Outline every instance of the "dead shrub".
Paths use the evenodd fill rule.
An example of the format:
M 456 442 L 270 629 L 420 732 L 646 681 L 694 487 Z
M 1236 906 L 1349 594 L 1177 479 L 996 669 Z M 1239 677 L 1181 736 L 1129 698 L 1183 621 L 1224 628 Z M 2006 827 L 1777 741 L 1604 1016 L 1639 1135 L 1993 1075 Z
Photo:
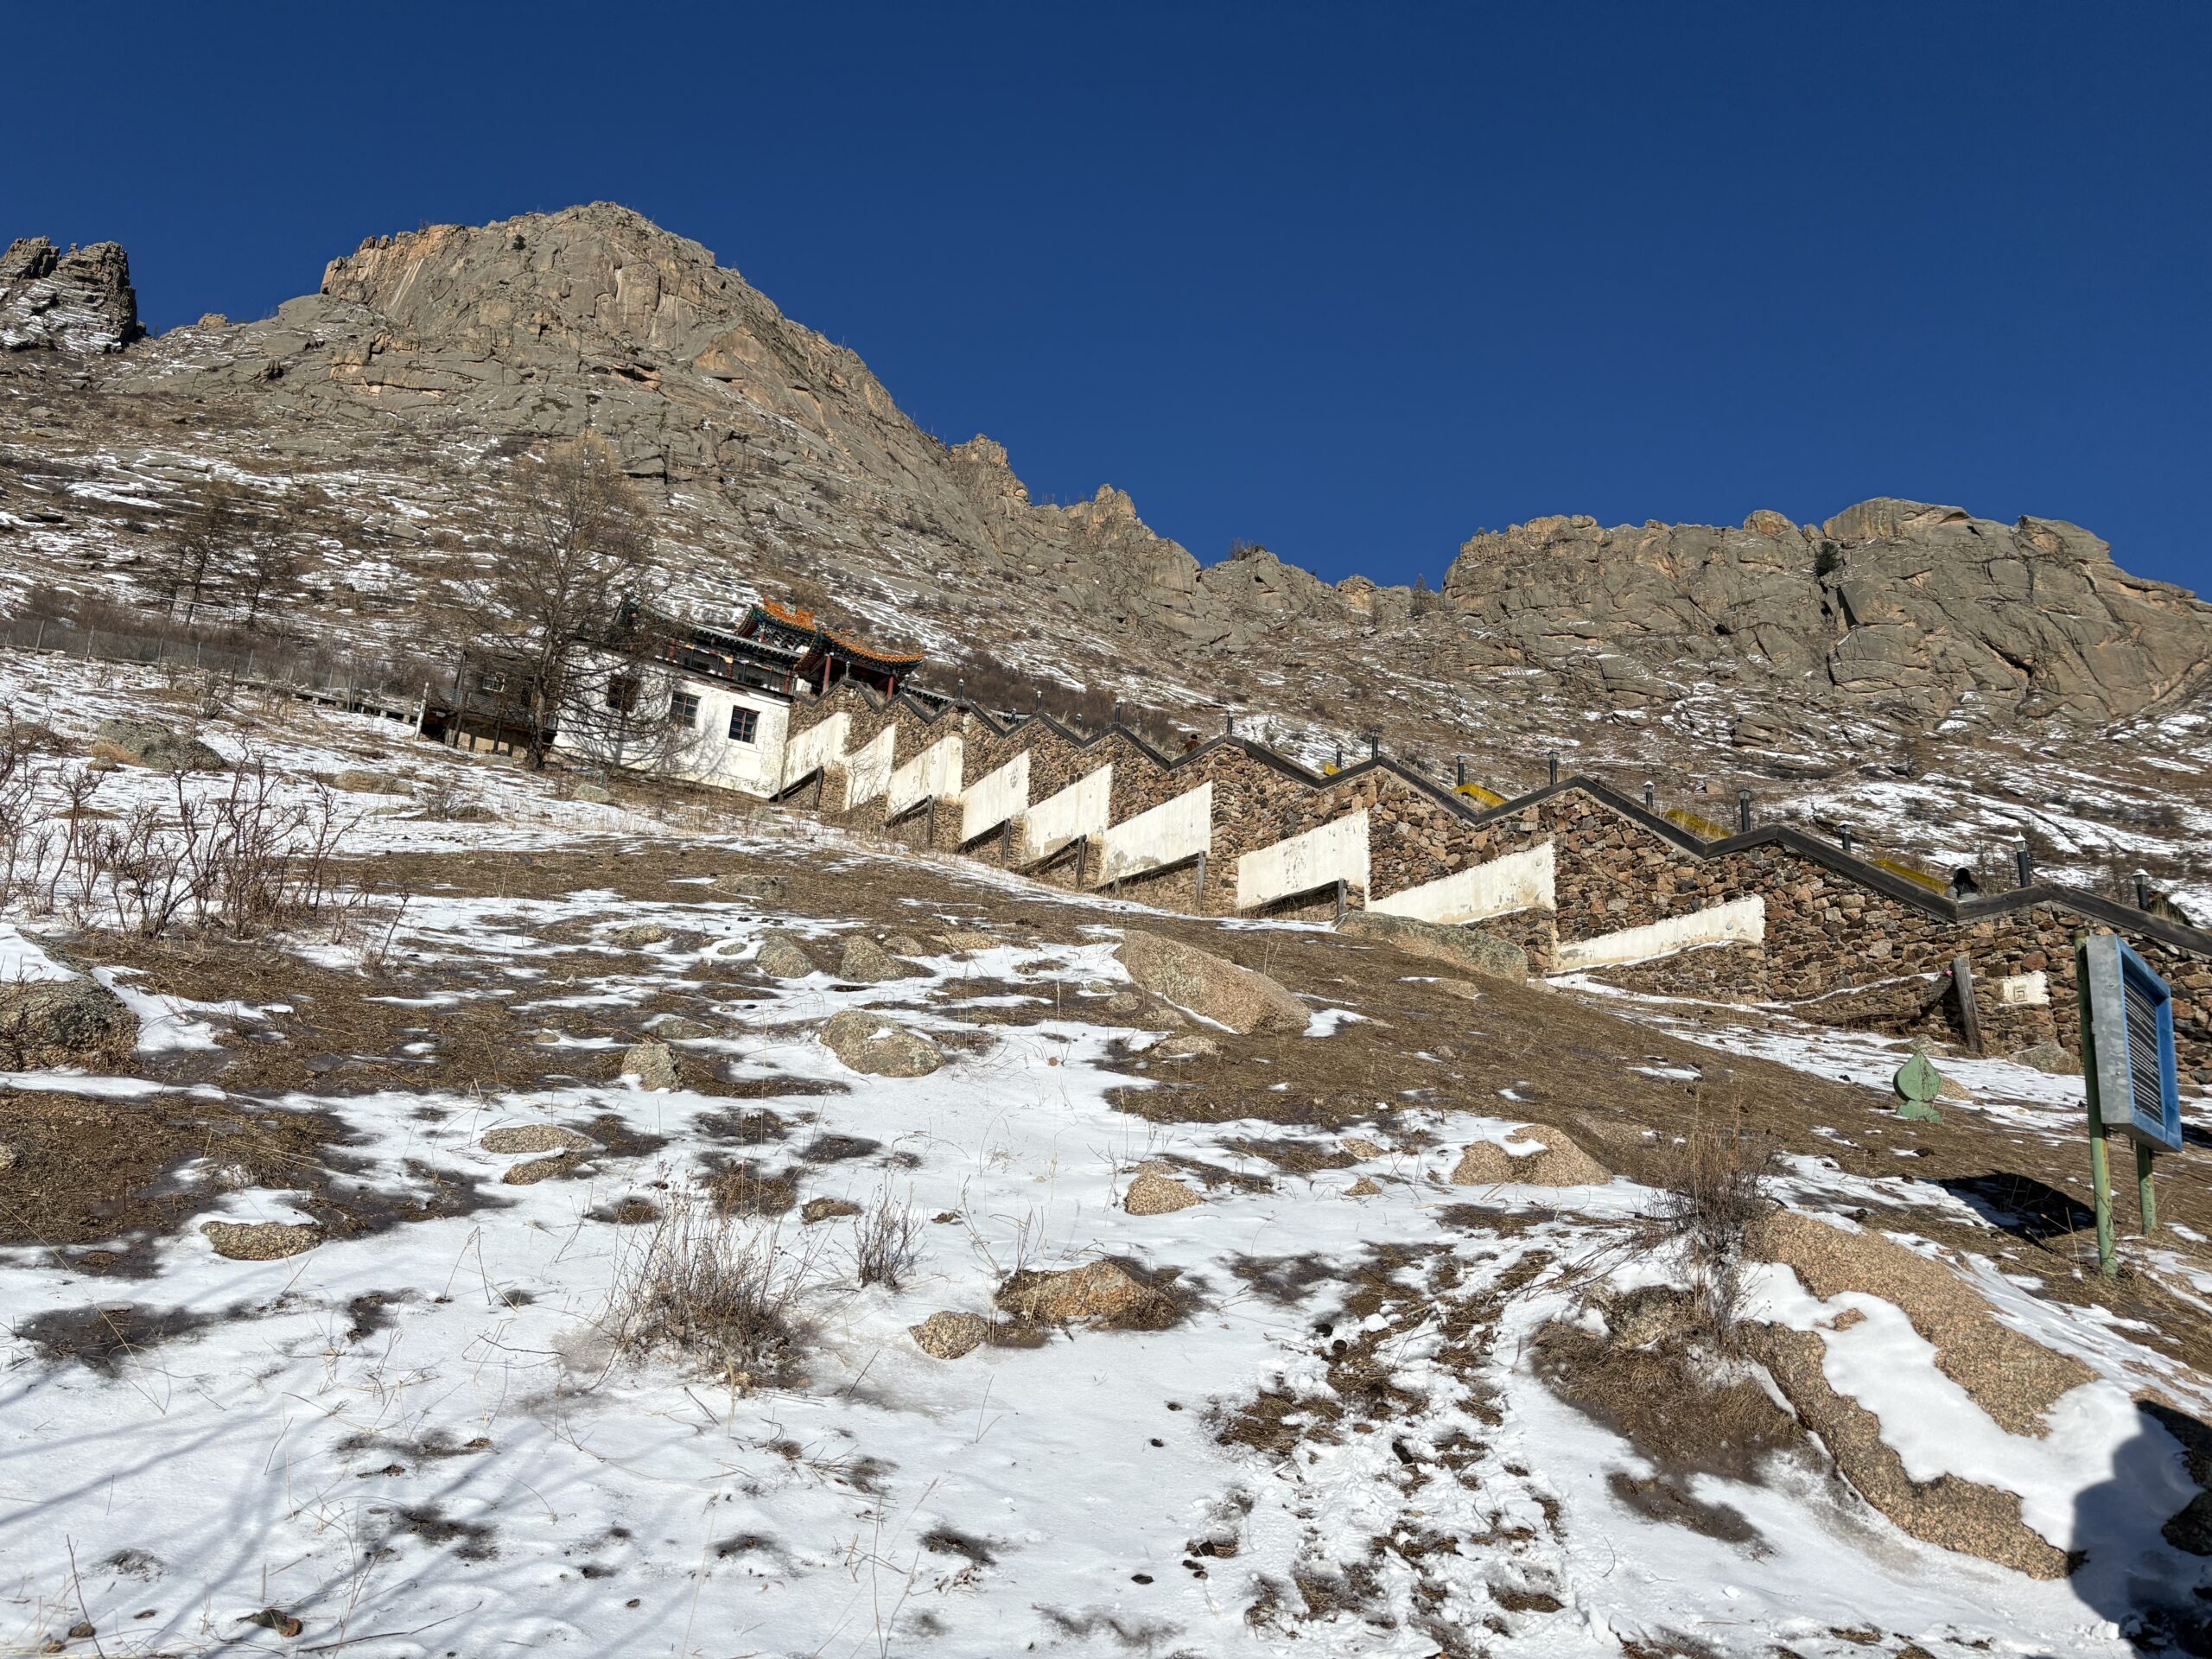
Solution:
M 79 767 L 63 755 L 51 734 L 0 709 L 0 905 L 20 905 L 40 915 L 65 914 L 79 925 L 112 925 L 149 939 L 162 937 L 181 924 L 240 938 L 259 937 L 278 927 L 346 910 L 353 900 L 339 887 L 336 863 L 341 842 L 359 818 L 343 810 L 327 788 L 296 794 L 258 758 L 242 760 L 219 790 L 211 791 L 181 772 L 172 777 L 168 801 L 141 801 L 119 816 L 100 810 L 94 803 L 105 774 Z
M 911 1195 L 904 1200 L 894 1199 L 887 1185 L 880 1186 L 853 1224 L 852 1239 L 855 1279 L 860 1286 L 880 1285 L 894 1291 L 899 1288 L 919 1255 L 922 1223 L 913 1210 Z
M 785 1248 L 778 1224 L 753 1225 L 692 1187 L 677 1188 L 649 1234 L 619 1261 L 605 1321 L 617 1354 L 639 1360 L 660 1352 L 679 1354 L 735 1388 L 748 1388 L 787 1378 L 795 1364 L 800 1335 L 795 1309 L 811 1264 L 810 1254 Z
M 1739 1112 L 1724 1125 L 1696 1120 L 1682 1144 L 1663 1155 L 1656 1182 L 1661 1199 L 1646 1223 L 1641 1244 L 1673 1259 L 1692 1284 L 1702 1333 L 1721 1351 L 1734 1352 L 1744 1293 L 1742 1273 L 1751 1230 L 1776 1206 L 1767 1190 L 1776 1168 L 1777 1149 L 1771 1136 L 1744 1130 Z

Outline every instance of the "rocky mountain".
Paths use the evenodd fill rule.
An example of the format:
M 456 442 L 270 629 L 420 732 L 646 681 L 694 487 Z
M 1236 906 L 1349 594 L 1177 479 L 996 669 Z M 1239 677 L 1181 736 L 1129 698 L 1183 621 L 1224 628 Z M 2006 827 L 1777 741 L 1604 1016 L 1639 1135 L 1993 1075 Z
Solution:
M 60 254 L 41 239 L 14 244 L 0 277 L 0 575 L 13 584 L 127 585 L 149 541 L 217 471 L 327 503 L 318 569 L 289 625 L 361 645 L 418 639 L 442 584 L 480 556 L 484 508 L 524 447 L 591 429 L 607 436 L 653 504 L 681 602 L 723 612 L 754 591 L 792 593 L 870 630 L 925 645 L 951 681 L 966 660 L 1167 712 L 1195 725 L 1237 711 L 1313 759 L 1370 738 L 1440 766 L 1455 752 L 1523 780 L 1548 747 L 1581 765 L 1664 769 L 1718 789 L 1740 776 L 1828 776 L 1947 741 L 1974 751 L 2175 710 L 2196 699 L 2212 661 L 2212 606 L 2123 571 L 2094 534 L 2056 519 L 1997 524 L 1956 508 L 1876 498 L 1812 526 L 1761 511 L 1734 529 L 1547 518 L 1468 540 L 1437 594 L 1354 579 L 1332 585 L 1253 546 L 1210 566 L 1147 527 L 1120 489 L 1063 506 L 1033 501 L 1001 446 L 983 436 L 950 446 L 914 424 L 859 358 L 789 318 L 708 251 L 614 205 L 372 238 L 329 264 L 317 289 L 251 323 L 216 317 L 141 339 L 124 252 L 111 244 Z

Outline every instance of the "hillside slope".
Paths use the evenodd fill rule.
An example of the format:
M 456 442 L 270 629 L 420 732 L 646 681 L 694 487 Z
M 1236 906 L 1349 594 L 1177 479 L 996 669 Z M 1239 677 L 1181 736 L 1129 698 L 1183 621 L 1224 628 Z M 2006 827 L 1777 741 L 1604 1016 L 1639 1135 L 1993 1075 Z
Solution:
M 996 442 L 945 444 L 912 423 L 858 357 L 790 319 L 706 250 L 614 205 L 594 206 L 369 239 L 271 318 L 239 325 L 219 317 L 142 340 L 122 251 L 17 243 L 0 271 L 0 568 L 10 586 L 127 587 L 169 518 L 219 474 L 311 496 L 321 506 L 320 567 L 289 623 L 366 649 L 427 638 L 445 584 L 481 561 L 486 508 L 519 448 L 589 428 L 608 435 L 652 499 L 682 601 L 720 613 L 757 590 L 789 594 L 931 651 L 947 690 L 964 663 L 992 659 L 1043 682 L 1160 709 L 1195 728 L 1234 711 L 1309 760 L 1370 739 L 1432 767 L 1463 753 L 1494 783 L 1529 782 L 1548 750 L 1702 795 L 1756 784 L 1780 811 L 1799 810 L 1800 779 L 1834 785 L 1853 773 L 1951 776 L 1971 792 L 2053 799 L 2037 749 L 2056 736 L 2135 721 L 2134 744 L 2056 791 L 2170 818 L 2199 770 L 2186 744 L 2212 652 L 2212 607 L 2177 588 L 2128 575 L 2094 535 L 2059 520 L 1984 521 L 1957 508 L 1873 499 L 1813 527 L 1761 511 L 1737 529 L 1548 518 L 1467 541 L 1435 596 L 1353 578 L 1334 586 L 1253 547 L 1210 567 L 1148 527 L 1117 488 L 1065 507 L 1034 502 Z M 2059 830 L 2046 851 L 2189 865 L 2187 850 Z M 1885 809 L 1845 804 L 1865 828 Z

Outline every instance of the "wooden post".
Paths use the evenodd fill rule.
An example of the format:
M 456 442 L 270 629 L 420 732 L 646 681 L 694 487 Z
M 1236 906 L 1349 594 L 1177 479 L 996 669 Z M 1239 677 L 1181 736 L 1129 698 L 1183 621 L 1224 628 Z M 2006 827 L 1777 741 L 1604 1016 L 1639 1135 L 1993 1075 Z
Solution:
M 1003 820 L 1001 828 L 1001 868 L 1012 868 L 1012 836 L 1013 832 L 1012 819 Z
M 2087 931 L 2075 935 L 2075 969 L 2081 1050 L 2090 1142 L 2093 1192 L 2100 1268 L 2107 1279 L 2118 1275 L 2112 1206 L 2109 1157 L 2107 1134 L 2101 1113 L 2089 988 Z
M 2138 1141 L 2135 1146 L 2139 1203 L 2142 1234 L 2146 1237 L 2155 1231 L 2157 1224 L 2153 1169 L 2153 1154 L 2148 1146 Z
M 1340 925 L 1344 918 L 1346 910 L 1347 882 L 1340 877 L 1335 884 L 1335 922 Z
M 1079 891 L 1084 888 L 1086 882 L 1088 854 L 1090 837 L 1087 834 L 1077 838 L 1075 878 L 1075 888 Z
M 938 798 L 934 794 L 928 798 L 926 811 L 925 830 L 925 844 L 930 849 L 934 849 L 937 839 Z
M 1970 956 L 1962 953 L 1955 957 L 1952 966 L 1952 976 L 1960 1006 L 1967 1046 L 1978 1056 L 1985 1052 L 1979 1025 L 1977 1002 Z
M 1207 877 L 1209 854 L 1202 849 L 1196 856 L 1194 902 L 1197 909 L 1203 914 L 1205 906 L 1205 894 Z

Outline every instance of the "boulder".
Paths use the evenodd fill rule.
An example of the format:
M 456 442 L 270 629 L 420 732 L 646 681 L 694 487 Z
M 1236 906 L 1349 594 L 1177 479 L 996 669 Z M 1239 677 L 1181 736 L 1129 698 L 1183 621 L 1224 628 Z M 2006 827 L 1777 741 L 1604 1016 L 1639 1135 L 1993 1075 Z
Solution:
M 935 1072 L 944 1063 L 943 1052 L 929 1039 L 888 1018 L 863 1010 L 848 1009 L 828 1020 L 820 1033 L 822 1041 L 847 1067 L 867 1075 L 901 1078 L 917 1077 Z
M 580 1151 L 594 1147 L 597 1143 L 577 1131 L 549 1122 L 494 1128 L 480 1136 L 479 1145 L 486 1151 L 505 1155 Z
M 92 1067 L 118 1064 L 135 1049 L 138 1034 L 137 1019 L 122 1001 L 90 977 L 28 982 L 0 986 L 0 1069 L 24 1071 L 72 1065 Z
M 1137 1174 L 1124 1194 L 1122 1208 L 1129 1215 L 1146 1216 L 1170 1213 L 1203 1203 L 1201 1197 L 1172 1178 L 1162 1169 L 1148 1166 Z
M 2081 1062 L 2073 1052 L 2056 1041 L 2036 1044 L 2007 1056 L 2012 1062 L 2054 1075 L 2077 1076 L 2082 1072 Z
M 1008 1278 L 995 1299 L 999 1308 L 1016 1318 L 1038 1324 L 1090 1323 L 1115 1328 L 1158 1329 L 1173 1322 L 1182 1309 L 1173 1297 L 1119 1261 L 1106 1258 L 1066 1271 L 1019 1271 Z
M 257 1224 L 208 1221 L 200 1230 L 207 1236 L 217 1254 L 229 1259 L 246 1261 L 271 1261 L 302 1253 L 322 1243 L 326 1235 L 319 1226 L 272 1223 Z
M 670 937 L 670 931 L 664 925 L 656 922 L 645 921 L 628 925 L 616 930 L 609 936 L 612 942 L 621 947 L 633 949 L 666 942 Z
M 909 1330 L 925 1353 L 941 1360 L 957 1359 L 982 1345 L 990 1335 L 990 1322 L 982 1315 L 940 1310 Z
M 823 1197 L 807 1200 L 800 1208 L 802 1224 L 808 1224 L 861 1214 L 861 1206 L 849 1200 Z
M 1311 1014 L 1306 1005 L 1274 979 L 1205 950 L 1154 933 L 1126 929 L 1118 954 L 1132 979 L 1140 986 L 1171 1003 L 1243 1034 L 1265 1032 L 1301 1035 L 1308 1027 Z
M 1608 1184 L 1612 1173 L 1577 1146 L 1569 1137 L 1551 1126 L 1535 1126 L 1516 1130 L 1516 1141 L 1541 1142 L 1539 1150 L 1516 1154 L 1493 1142 L 1478 1142 L 1467 1147 L 1448 1179 L 1454 1185 L 1490 1185 L 1505 1184 L 1558 1187 Z
M 105 746 L 109 757 L 161 772 L 221 771 L 230 765 L 217 751 L 198 739 L 181 734 L 153 721 L 124 716 L 103 720 L 96 733 L 99 745 Z
M 760 872 L 727 872 L 715 878 L 712 889 L 719 895 L 750 899 L 760 907 L 767 908 L 781 905 L 786 897 L 789 885 L 788 878 L 781 874 Z
M 925 971 L 899 958 L 865 936 L 855 935 L 847 939 L 841 956 L 838 976 L 842 980 L 859 983 L 877 983 L 918 976 Z
M 755 963 L 763 972 L 777 978 L 804 978 L 817 971 L 817 965 L 797 935 L 781 929 L 763 930 Z
M 653 1039 L 661 1041 L 695 1040 L 711 1038 L 718 1034 L 713 1027 L 680 1014 L 669 1014 L 655 1021 L 651 1029 Z
M 551 1155 L 531 1159 L 509 1167 L 501 1177 L 502 1184 L 516 1185 L 534 1185 L 550 1179 L 567 1177 L 584 1168 L 588 1156 L 583 1151 L 569 1151 Z
M 1523 948 L 1465 926 L 1452 926 L 1363 910 L 1349 912 L 1338 929 L 1346 935 L 1384 942 L 1408 954 L 1447 964 L 1488 977 L 1521 982 L 1528 978 L 1528 961 Z
M 648 1039 L 632 1046 L 624 1054 L 620 1070 L 623 1076 L 635 1078 L 640 1089 L 650 1092 L 677 1089 L 679 1080 L 675 1058 L 664 1042 Z

